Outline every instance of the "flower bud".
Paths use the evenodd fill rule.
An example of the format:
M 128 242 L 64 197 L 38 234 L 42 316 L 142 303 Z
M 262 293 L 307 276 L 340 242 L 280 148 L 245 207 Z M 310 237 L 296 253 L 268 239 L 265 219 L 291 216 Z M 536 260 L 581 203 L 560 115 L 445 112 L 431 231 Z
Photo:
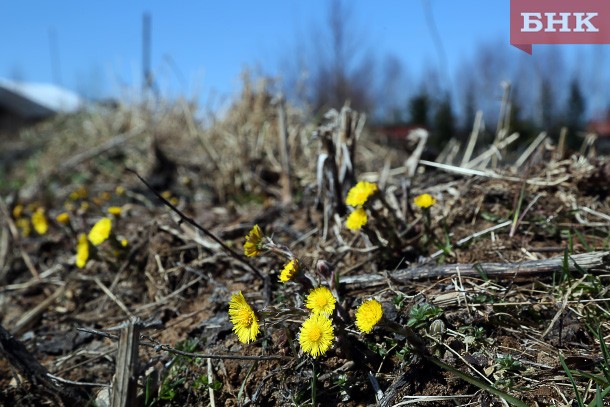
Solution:
M 445 324 L 442 320 L 438 319 L 436 319 L 430 324 L 429 329 L 430 334 L 434 336 L 441 336 L 446 332 L 446 328 Z

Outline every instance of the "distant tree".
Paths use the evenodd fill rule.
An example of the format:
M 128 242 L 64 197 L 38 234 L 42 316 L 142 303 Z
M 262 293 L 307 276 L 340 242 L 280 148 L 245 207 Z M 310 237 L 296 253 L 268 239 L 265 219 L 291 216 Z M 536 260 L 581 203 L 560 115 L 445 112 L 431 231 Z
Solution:
M 306 57 L 297 58 L 301 65 L 297 67 L 299 88 L 304 90 L 302 95 L 315 113 L 332 108 L 340 108 L 348 99 L 352 108 L 357 110 L 370 112 L 374 106 L 375 92 L 375 76 L 376 62 L 371 48 L 366 45 L 365 37 L 355 26 L 353 14 L 347 3 L 341 0 L 332 0 L 328 5 L 326 24 L 321 29 L 314 27 L 312 34 L 307 36 L 309 43 L 297 45 L 297 52 L 302 56 L 304 51 Z
M 512 93 L 510 111 L 510 121 L 509 134 L 516 132 L 520 134 L 520 140 L 529 140 L 535 136 L 538 130 L 532 120 L 531 116 L 525 116 L 523 107 L 522 107 L 519 89 L 518 87 L 513 87 Z
M 322 113 L 331 108 L 340 108 L 348 99 L 352 108 L 370 114 L 374 121 L 390 122 L 407 120 L 405 105 L 410 86 L 406 68 L 402 59 L 379 50 L 367 39 L 371 37 L 359 23 L 353 11 L 357 4 L 348 0 L 332 0 L 322 3 L 328 7 L 323 21 L 306 28 L 302 33 L 297 33 L 295 44 L 286 54 L 280 56 L 279 61 L 284 94 L 294 103 L 306 105 L 316 114 Z
M 440 101 L 437 107 L 434 118 L 434 123 L 433 127 L 436 138 L 440 143 L 448 140 L 456 135 L 455 116 L 454 116 L 450 94 L 446 92 Z
M 409 81 L 404 64 L 396 55 L 387 55 L 383 60 L 381 67 L 382 76 L 375 97 L 375 120 L 390 123 L 404 123 L 408 121 L 404 107 L 407 99 L 406 93 L 409 89 Z
M 565 115 L 565 123 L 571 135 L 575 134 L 578 130 L 582 130 L 584 126 L 584 115 L 586 108 L 586 102 L 582 93 L 579 81 L 576 77 L 573 77 L 570 83 Z
M 430 99 L 426 91 L 423 91 L 418 94 L 414 96 L 409 100 L 408 105 L 408 109 L 410 116 L 410 124 L 417 126 L 429 127 Z
M 477 103 L 475 90 L 474 85 L 471 80 L 470 83 L 466 86 L 463 103 L 463 122 L 462 126 L 464 134 L 469 134 L 473 127 L 477 108 L 476 102 Z
M 555 104 L 555 95 L 552 87 L 551 80 L 545 77 L 542 80 L 540 84 L 539 99 L 539 112 L 538 117 L 540 128 L 549 132 L 553 131 L 556 127 Z

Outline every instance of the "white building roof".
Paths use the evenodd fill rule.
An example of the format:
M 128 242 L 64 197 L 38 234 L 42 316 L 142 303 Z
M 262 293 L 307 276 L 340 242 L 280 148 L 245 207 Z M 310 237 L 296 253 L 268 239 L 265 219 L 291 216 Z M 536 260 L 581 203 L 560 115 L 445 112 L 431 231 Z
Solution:
M 0 78 L 0 108 L 20 116 L 26 119 L 44 118 L 59 113 L 72 113 L 83 107 L 83 101 L 76 93 L 52 84 L 42 83 L 20 82 Z

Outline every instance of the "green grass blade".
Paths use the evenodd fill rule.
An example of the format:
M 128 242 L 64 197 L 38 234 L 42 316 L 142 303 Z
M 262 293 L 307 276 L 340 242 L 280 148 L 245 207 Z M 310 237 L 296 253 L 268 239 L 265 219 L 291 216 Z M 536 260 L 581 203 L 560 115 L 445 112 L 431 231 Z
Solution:
M 576 235 L 576 236 L 581 243 L 585 248 L 586 251 L 589 252 L 593 251 L 593 248 L 589 245 L 581 232 L 575 229 L 574 232 Z
M 575 381 L 572 374 L 567 365 L 565 361 L 565 360 L 561 354 L 559 354 L 560 362 L 570 381 L 572 385 L 575 392 L 575 395 L 578 405 L 582 407 L 584 406 L 584 402 L 579 392 Z

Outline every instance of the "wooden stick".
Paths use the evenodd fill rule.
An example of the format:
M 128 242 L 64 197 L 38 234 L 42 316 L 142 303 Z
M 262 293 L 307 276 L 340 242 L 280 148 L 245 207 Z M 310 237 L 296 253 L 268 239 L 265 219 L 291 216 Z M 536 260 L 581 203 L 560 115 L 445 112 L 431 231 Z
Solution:
M 32 275 L 37 281 L 40 281 L 40 275 L 31 259 L 28 254 L 22 246 L 20 241 L 19 232 L 9 212 L 8 207 L 4 201 L 4 200 L 0 195 L 0 213 L 1 211 L 4 219 L 5 219 L 14 242 L 18 249 L 25 264 Z
M 476 114 L 472 132 L 471 132 L 466 149 L 463 156 L 460 166 L 465 166 L 469 162 L 475 147 L 479 135 L 482 122 L 482 111 L 478 110 Z
M 112 394 L 111 407 L 127 407 L 136 405 L 137 387 L 137 376 L 136 371 L 138 358 L 139 342 L 139 332 L 141 323 L 131 320 L 122 328 L 119 341 L 116 370 L 112 386 Z
M 424 265 L 409 269 L 400 269 L 394 272 L 387 272 L 393 284 L 406 284 L 416 280 L 448 277 L 457 275 L 458 268 L 461 276 L 478 277 L 483 273 L 490 278 L 526 278 L 536 275 L 550 273 L 559 270 L 563 267 L 563 256 L 541 260 L 527 261 L 519 263 L 485 263 L 434 265 Z M 570 271 L 577 271 L 577 265 L 580 269 L 590 272 L 610 272 L 610 251 L 598 251 L 569 256 L 568 266 Z M 383 285 L 387 283 L 386 273 L 372 274 L 341 277 L 340 283 L 351 289 Z
M 537 137 L 526 149 L 522 154 L 517 160 L 513 166 L 517 169 L 522 166 L 525 162 L 541 143 L 545 141 L 547 133 L 543 131 Z
M 557 147 L 554 155 L 554 159 L 555 161 L 559 161 L 563 160 L 565 156 L 566 142 L 567 138 L 568 130 L 566 127 L 562 127 L 560 131 L 559 139 Z

